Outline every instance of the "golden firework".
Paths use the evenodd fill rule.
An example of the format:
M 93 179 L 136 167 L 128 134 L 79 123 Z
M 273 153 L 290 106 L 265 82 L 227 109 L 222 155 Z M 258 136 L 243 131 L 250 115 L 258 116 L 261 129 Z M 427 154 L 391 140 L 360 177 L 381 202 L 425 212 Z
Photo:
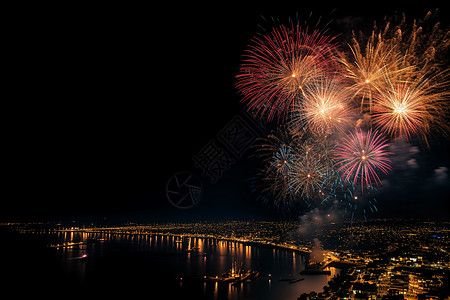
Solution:
M 412 81 L 394 83 L 388 80 L 388 85 L 386 89 L 381 90 L 374 100 L 373 115 L 372 119 L 375 126 L 383 131 L 391 137 L 396 137 L 410 139 L 412 135 L 419 135 L 426 142 L 426 136 L 433 130 L 447 130 L 447 126 L 445 120 L 445 115 L 448 110 L 448 98 L 450 94 L 446 88 L 448 82 L 443 74 L 432 76 L 426 74 Z

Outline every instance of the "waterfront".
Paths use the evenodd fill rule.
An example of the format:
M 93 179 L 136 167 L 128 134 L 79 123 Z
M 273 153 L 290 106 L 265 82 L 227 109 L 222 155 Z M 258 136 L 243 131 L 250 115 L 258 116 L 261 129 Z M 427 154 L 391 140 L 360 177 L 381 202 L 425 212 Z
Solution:
M 21 294 L 40 295 L 60 297 L 67 294 L 81 296 L 90 295 L 111 296 L 161 292 L 169 299 L 182 299 L 188 296 L 197 299 L 295 299 L 302 293 L 301 299 L 336 299 L 359 295 L 369 295 L 375 297 L 402 295 L 407 299 L 417 300 L 426 297 L 444 298 L 449 295 L 449 223 L 414 220 L 374 220 L 365 223 L 325 228 L 315 234 L 321 239 L 301 239 L 303 225 L 292 223 L 235 221 L 229 222 L 159 223 L 140 224 L 128 223 L 119 226 L 72 223 L 68 226 L 57 223 L 5 223 L 0 226 L 2 246 L 0 250 L 2 269 L 7 276 L 4 286 L 21 283 L 28 288 L 19 290 Z M 302 271 L 306 264 L 305 256 L 316 262 L 318 256 L 324 265 L 341 269 L 328 268 L 331 276 L 323 275 L 307 275 Z M 310 263 L 308 270 L 318 274 L 315 264 Z M 234 272 L 226 274 L 234 265 Z M 313 290 L 320 293 L 306 295 Z
M 39 236 L 39 240 L 46 243 L 39 243 L 39 250 L 45 254 L 39 263 L 46 265 L 52 262 L 57 265 L 60 272 L 59 280 L 63 281 L 67 289 L 82 293 L 103 295 L 110 293 L 130 291 L 136 292 L 163 292 L 169 299 L 188 296 L 205 299 L 296 299 L 301 293 L 315 291 L 320 292 L 330 279 L 337 273 L 338 269 L 331 268 L 331 276 L 323 275 L 302 275 L 298 274 L 305 268 L 305 257 L 292 250 L 267 247 L 263 245 L 250 245 L 240 242 L 212 238 L 184 237 L 169 235 L 113 233 L 103 232 L 61 231 L 48 231 L 44 230 L 21 235 L 22 240 L 25 236 Z M 257 277 L 237 284 L 196 281 L 189 281 L 185 279 L 194 276 L 218 276 L 230 270 L 234 262 L 237 266 L 259 272 Z M 286 279 L 306 278 L 291 284 Z M 197 249 L 193 252 L 185 251 L 189 249 Z M 21 260 L 17 255 L 14 259 Z M 47 258 L 48 262 L 42 261 Z

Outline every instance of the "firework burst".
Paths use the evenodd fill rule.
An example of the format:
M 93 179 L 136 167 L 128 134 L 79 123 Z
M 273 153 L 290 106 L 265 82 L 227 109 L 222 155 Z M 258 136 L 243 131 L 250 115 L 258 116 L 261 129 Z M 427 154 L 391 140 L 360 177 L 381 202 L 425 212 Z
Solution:
M 344 74 L 350 82 L 349 88 L 353 94 L 353 98 L 359 99 L 361 112 L 372 112 L 372 99 L 386 83 L 386 78 L 390 78 L 393 81 L 397 81 L 406 72 L 411 70 L 411 67 L 401 67 L 402 57 L 395 47 L 390 45 L 383 40 L 381 35 L 377 35 L 373 32 L 368 41 L 366 46 L 363 50 L 359 42 L 354 36 L 352 45 L 349 45 L 351 52 L 351 58 L 346 58 L 343 53 L 340 60 L 344 67 Z
M 413 134 L 418 135 L 426 141 L 426 136 L 432 129 L 445 128 L 446 124 L 444 120 L 445 114 L 448 108 L 447 101 L 449 95 L 448 91 L 443 87 L 448 84 L 445 82 L 437 82 L 431 77 L 422 77 L 410 82 L 396 83 L 398 84 L 390 83 L 389 88 L 385 90 L 381 90 L 379 95 L 374 99 L 373 120 L 375 126 L 391 137 L 396 137 L 410 139 Z
M 344 69 L 345 75 L 349 80 L 354 99 L 359 100 L 361 112 L 372 112 L 374 98 L 383 90 L 388 89 L 391 83 L 397 84 L 417 80 L 424 76 L 427 77 L 431 74 L 440 73 L 445 70 L 445 56 L 450 46 L 450 29 L 440 29 L 439 22 L 433 23 L 433 17 L 436 12 L 428 12 L 424 18 L 411 23 L 407 22 L 405 14 L 391 18 L 386 18 L 386 23 L 379 28 L 376 23 L 369 37 L 361 33 L 358 35 L 354 34 L 349 49 L 351 50 L 349 56 L 344 52 L 340 53 L 340 61 Z
M 364 191 L 359 187 L 352 184 L 345 186 L 344 193 L 342 197 L 341 205 L 343 206 L 344 211 L 344 215 L 348 215 L 350 218 L 352 224 L 354 217 L 367 219 L 367 215 L 373 214 L 378 212 L 377 201 L 374 197 L 376 190 L 373 186 L 366 187 L 366 190 Z
M 423 76 L 425 74 L 442 72 L 445 68 L 443 62 L 447 60 L 446 56 L 450 47 L 450 32 L 449 27 L 442 29 L 440 22 L 436 22 L 436 17 L 438 10 L 432 11 L 428 11 L 422 19 L 416 19 L 411 22 L 408 21 L 405 14 L 397 15 L 390 18 L 385 18 L 386 22 L 382 30 L 375 26 L 374 31 L 379 32 L 384 42 L 395 48 L 402 53 L 402 65 L 406 67 L 412 66 L 406 74 L 409 80 Z
M 283 213 L 301 210 L 307 207 L 316 206 L 326 198 L 330 189 L 332 175 L 336 174 L 329 158 L 330 154 L 330 142 L 325 138 L 322 142 L 318 143 L 316 138 L 309 137 L 303 132 L 294 132 L 289 129 L 275 131 L 266 138 L 261 140 L 261 145 L 257 146 L 256 155 L 264 163 L 258 174 L 258 183 L 255 187 L 258 192 L 262 194 L 264 200 L 275 206 Z
M 254 182 L 258 197 L 274 206 L 285 215 L 320 206 L 341 205 L 353 217 L 360 213 L 365 214 L 376 212 L 375 187 L 381 184 L 380 177 L 392 171 L 390 163 L 387 138 L 411 140 L 417 136 L 428 143 L 427 138 L 432 132 L 439 131 L 448 134 L 447 114 L 449 110 L 449 76 L 447 56 L 450 45 L 450 31 L 432 23 L 432 13 L 428 13 L 424 19 L 408 24 L 404 15 L 400 20 L 387 18 L 369 30 L 369 34 L 355 33 L 345 49 L 338 50 L 333 37 L 325 35 L 323 31 L 309 29 L 292 23 L 288 26 L 278 26 L 253 38 L 243 56 L 235 87 L 242 96 L 241 100 L 253 114 L 269 121 L 275 118 L 279 121 L 275 126 L 281 125 L 257 146 L 256 155 L 262 162 Z
M 390 160 L 386 157 L 391 153 L 387 152 L 385 148 L 389 146 L 383 138 L 379 135 L 377 131 L 373 132 L 370 130 L 366 133 L 359 129 L 354 132 L 351 132 L 345 136 L 341 144 L 336 149 L 335 154 L 336 166 L 339 166 L 337 171 L 342 173 L 342 180 L 347 181 L 352 181 L 352 184 L 356 185 L 357 181 L 360 181 L 362 191 L 364 185 L 369 186 L 381 184 L 377 171 L 387 174 L 392 170 L 389 164 Z
M 349 124 L 351 117 L 351 109 L 349 105 L 350 94 L 348 89 L 341 82 L 337 77 L 330 76 L 316 82 L 307 88 L 304 99 L 301 104 L 295 107 L 292 114 L 291 124 L 298 127 L 305 123 L 311 132 L 320 135 L 328 135 L 337 131 L 341 131 Z
M 263 196 L 264 201 L 272 204 L 284 213 L 288 212 L 295 207 L 295 195 L 290 187 L 291 176 L 294 164 L 299 160 L 296 150 L 297 144 L 296 137 L 290 130 L 279 130 L 271 134 L 266 138 L 261 140 L 256 150 L 256 154 L 263 163 L 263 167 L 259 170 L 258 179 L 255 187 Z
M 333 38 L 323 35 L 318 29 L 308 34 L 308 28 L 302 28 L 298 25 L 291 24 L 291 27 L 279 26 L 270 33 L 255 37 L 245 54 L 237 80 L 236 87 L 243 97 L 242 101 L 247 103 L 249 109 L 254 111 L 261 116 L 267 114 L 267 119 L 271 120 L 276 115 L 283 117 L 303 95 L 306 86 L 322 75 L 332 57 L 331 50 L 335 47 L 332 43 Z
M 302 142 L 298 149 L 298 156 L 299 158 L 293 166 L 291 176 L 290 184 L 295 194 L 307 201 L 314 200 L 324 195 L 323 190 L 326 190 L 326 186 L 328 182 L 330 173 L 330 166 L 327 161 L 325 156 L 321 150 L 320 144 L 314 143 L 309 139 Z

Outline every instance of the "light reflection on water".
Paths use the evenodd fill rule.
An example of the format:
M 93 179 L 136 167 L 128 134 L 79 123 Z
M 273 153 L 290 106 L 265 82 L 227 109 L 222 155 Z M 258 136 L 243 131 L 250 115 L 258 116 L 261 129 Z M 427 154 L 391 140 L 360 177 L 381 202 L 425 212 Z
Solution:
M 331 268 L 331 275 L 302 275 L 298 274 L 305 268 L 305 257 L 292 251 L 244 244 L 239 242 L 210 238 L 182 237 L 167 235 L 66 232 L 56 232 L 53 243 L 82 242 L 83 244 L 70 247 L 57 247 L 56 252 L 67 273 L 78 280 L 82 286 L 99 277 L 128 282 L 131 272 L 142 283 L 152 283 L 154 287 L 168 288 L 175 295 L 192 296 L 204 299 L 266 299 L 295 300 L 301 293 L 315 291 L 319 293 L 331 278 L 338 274 L 339 269 Z M 235 285 L 212 282 L 187 282 L 178 280 L 182 276 L 196 275 L 219 276 L 229 270 L 234 262 L 243 268 L 259 271 L 260 275 L 254 280 Z M 291 283 L 279 280 L 288 278 L 306 278 L 302 282 Z M 186 253 L 188 248 L 198 248 L 198 252 L 207 254 Z M 87 254 L 87 259 L 73 259 L 81 256 Z M 118 263 L 118 267 L 110 266 Z

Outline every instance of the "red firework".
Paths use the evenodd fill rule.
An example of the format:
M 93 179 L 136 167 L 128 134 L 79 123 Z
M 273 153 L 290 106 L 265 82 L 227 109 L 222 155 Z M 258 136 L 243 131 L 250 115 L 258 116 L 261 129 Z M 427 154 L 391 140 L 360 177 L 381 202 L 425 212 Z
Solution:
M 342 179 L 346 181 L 350 181 L 352 177 L 354 186 L 358 180 L 361 179 L 361 187 L 363 190 L 363 185 L 369 186 L 381 184 L 377 171 L 387 174 L 392 170 L 389 164 L 390 160 L 386 157 L 393 153 L 387 152 L 385 148 L 390 145 L 380 136 L 377 131 L 373 132 L 370 130 L 366 133 L 359 129 L 354 132 L 352 132 L 344 137 L 343 142 L 336 148 L 335 155 L 336 165 L 339 166 L 338 171 L 342 173 Z
M 332 37 L 326 36 L 318 30 L 308 33 L 308 28 L 303 29 L 297 24 L 290 27 L 280 26 L 273 29 L 271 33 L 253 38 L 252 43 L 245 52 L 237 79 L 236 86 L 239 92 L 243 96 L 241 101 L 247 103 L 248 109 L 261 116 L 267 114 L 267 120 L 271 120 L 276 115 L 283 117 L 290 109 L 304 94 L 305 87 L 323 75 L 333 58 L 330 52 L 335 48 Z

